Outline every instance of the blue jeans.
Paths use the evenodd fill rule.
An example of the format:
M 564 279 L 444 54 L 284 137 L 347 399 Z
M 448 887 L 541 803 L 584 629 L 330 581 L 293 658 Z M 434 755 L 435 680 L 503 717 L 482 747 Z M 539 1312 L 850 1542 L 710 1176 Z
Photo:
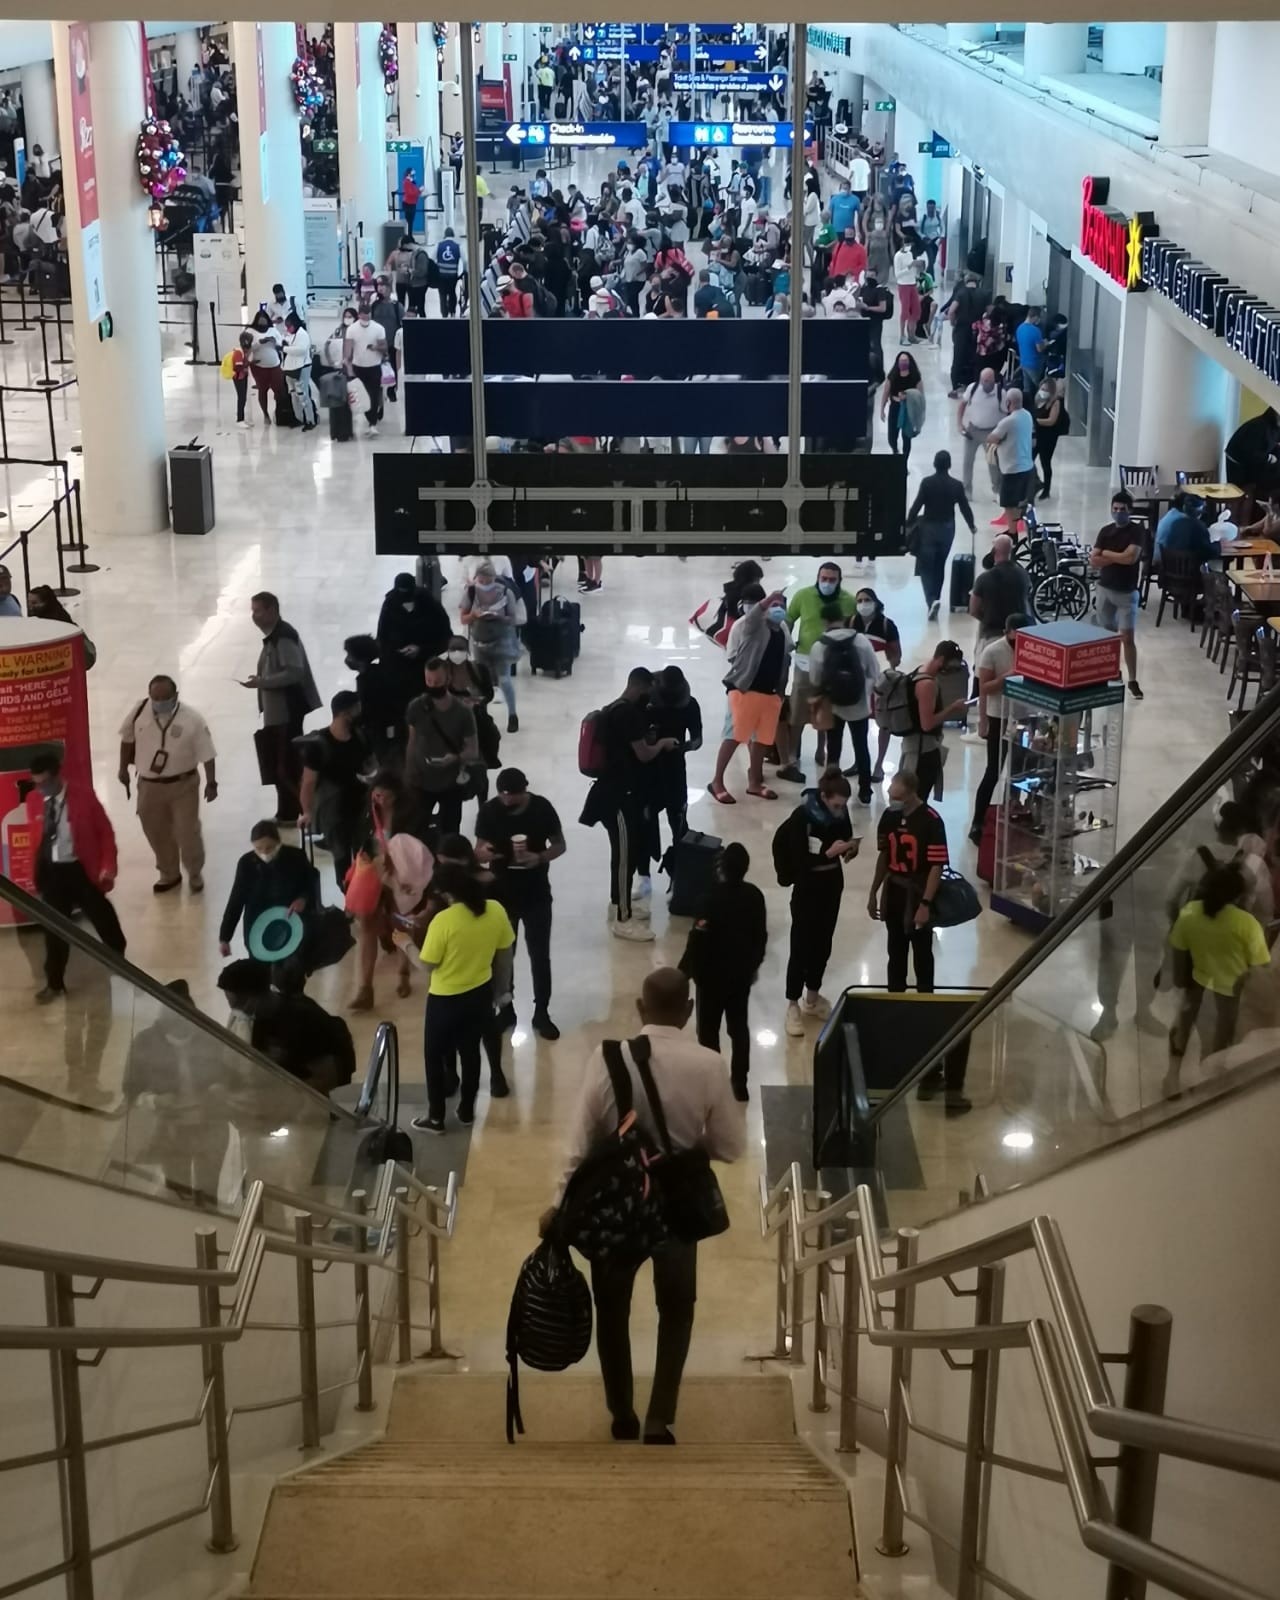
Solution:
M 941 599 L 946 564 L 953 543 L 955 531 L 954 521 L 942 522 L 925 521 L 920 525 L 918 549 L 916 559 L 916 575 L 920 578 L 926 602 L 930 606 Z

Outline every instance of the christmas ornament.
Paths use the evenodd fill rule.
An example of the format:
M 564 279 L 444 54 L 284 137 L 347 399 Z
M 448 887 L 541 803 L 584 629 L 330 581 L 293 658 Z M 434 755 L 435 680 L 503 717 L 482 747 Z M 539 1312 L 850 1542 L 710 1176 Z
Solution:
M 309 55 L 295 58 L 290 74 L 291 83 L 297 108 L 302 115 L 311 118 L 324 106 L 324 89 L 313 59 Z
M 187 179 L 185 158 L 168 121 L 149 115 L 141 123 L 135 151 L 140 184 L 144 193 L 152 204 L 152 217 L 159 213 L 161 225 L 163 221 L 163 201 Z
M 447 40 L 447 24 L 436 20 L 432 25 L 434 42 L 437 52 L 438 67 L 443 70 Z
M 390 94 L 396 88 L 399 72 L 398 41 L 395 23 L 389 23 L 382 26 L 378 44 L 379 59 L 383 75 L 386 92 Z

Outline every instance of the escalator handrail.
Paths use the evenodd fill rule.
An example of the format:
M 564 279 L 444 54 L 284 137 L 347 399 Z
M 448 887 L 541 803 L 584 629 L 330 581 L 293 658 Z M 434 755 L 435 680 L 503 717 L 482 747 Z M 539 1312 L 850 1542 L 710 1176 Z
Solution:
M 1278 687 L 1259 699 L 1252 711 L 1147 820 L 1098 873 L 1065 911 L 1056 916 L 985 994 L 955 1022 L 891 1092 L 876 1104 L 865 1126 L 874 1126 L 929 1073 L 942 1065 L 946 1055 L 996 1011 L 1045 960 L 1114 893 L 1118 885 L 1155 853 L 1254 751 L 1280 730 L 1280 691 Z
M 57 936 L 155 1000 L 161 1007 L 180 1014 L 184 1020 L 225 1048 L 283 1080 L 315 1101 L 318 1115 L 322 1110 L 341 1120 L 358 1126 L 361 1119 L 290 1073 L 178 995 L 148 973 L 82 930 L 78 925 L 26 891 L 0 873 L 0 900 L 9 903 L 33 923 L 52 929 Z

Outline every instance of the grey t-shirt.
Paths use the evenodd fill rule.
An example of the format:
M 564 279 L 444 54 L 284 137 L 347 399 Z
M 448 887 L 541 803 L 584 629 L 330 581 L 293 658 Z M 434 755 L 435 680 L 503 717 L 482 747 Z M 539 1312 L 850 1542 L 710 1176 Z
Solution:
M 473 760 L 477 739 L 475 719 L 472 710 L 451 694 L 438 700 L 424 694 L 410 703 L 406 712 L 406 721 L 412 737 L 412 749 L 406 771 L 407 780 L 415 788 L 437 794 L 446 792 L 456 786 L 467 765 L 465 751 L 470 750 Z M 461 757 L 460 761 L 444 760 L 451 755 Z

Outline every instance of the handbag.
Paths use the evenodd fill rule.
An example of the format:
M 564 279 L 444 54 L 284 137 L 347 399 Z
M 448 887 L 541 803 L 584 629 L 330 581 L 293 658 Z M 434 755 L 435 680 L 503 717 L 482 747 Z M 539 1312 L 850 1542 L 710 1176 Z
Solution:
M 672 1145 L 660 1097 L 650 1069 L 651 1046 L 647 1037 L 642 1035 L 628 1043 L 659 1135 L 662 1154 L 652 1170 L 654 1184 L 661 1199 L 667 1227 L 674 1238 L 687 1242 L 696 1242 L 725 1232 L 730 1224 L 722 1192 L 706 1151 L 698 1148 L 676 1151 Z
M 348 873 L 345 885 L 344 910 L 356 918 L 369 917 L 376 913 L 381 901 L 383 886 L 382 878 L 374 859 L 362 850 L 357 856 Z
M 330 906 L 303 916 L 304 940 L 302 951 L 307 971 L 311 972 L 340 962 L 355 944 L 345 912 L 338 907 Z
M 932 921 L 934 926 L 946 928 L 957 926 L 975 919 L 980 915 L 983 908 L 976 890 L 961 874 L 950 868 L 945 868 L 932 905 Z
M 383 388 L 395 387 L 397 380 L 394 368 L 389 360 L 384 360 L 381 365 L 380 374 L 380 383 Z

